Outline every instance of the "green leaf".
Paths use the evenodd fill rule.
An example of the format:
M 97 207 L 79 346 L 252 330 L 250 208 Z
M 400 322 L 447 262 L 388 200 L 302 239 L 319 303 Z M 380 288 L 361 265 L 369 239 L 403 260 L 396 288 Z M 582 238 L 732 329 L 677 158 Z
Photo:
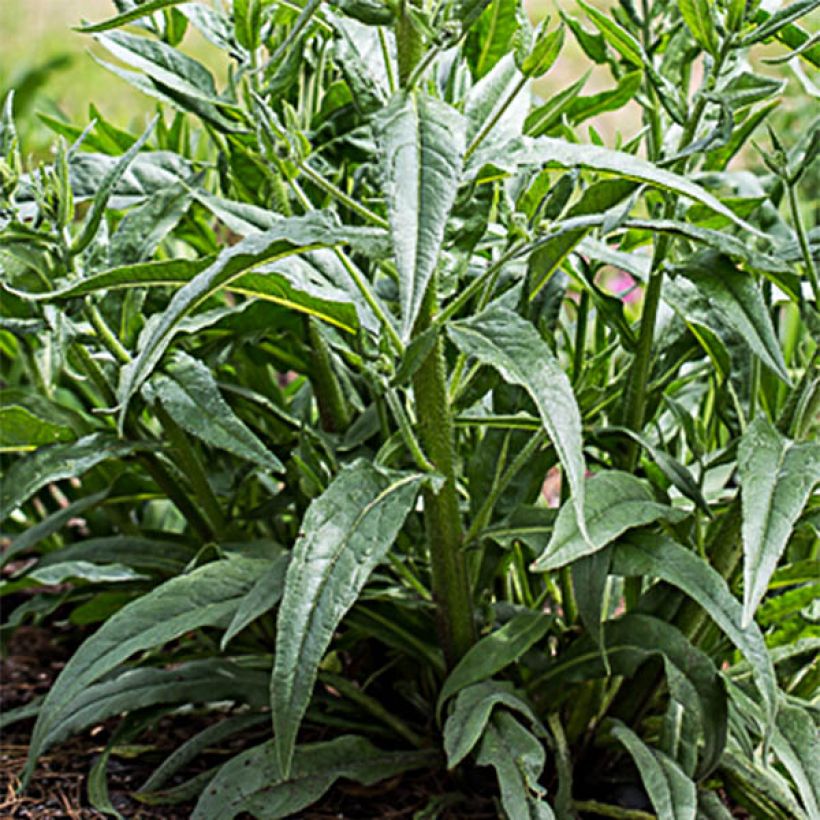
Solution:
M 495 714 L 486 728 L 476 760 L 478 766 L 491 766 L 495 769 L 501 792 L 501 803 L 509 820 L 554 820 L 555 815 L 543 797 L 544 789 L 538 784 L 547 758 L 542 742 L 508 713 L 502 711 Z
M 251 51 L 259 47 L 262 6 L 261 0 L 234 0 L 233 5 L 234 29 L 236 40 L 243 47 Z
M 740 271 L 725 257 L 717 253 L 709 252 L 690 258 L 679 271 L 693 283 L 708 307 L 704 306 L 709 329 L 719 332 L 722 322 L 731 327 L 746 341 L 750 348 L 768 368 L 786 383 L 790 383 L 781 349 L 761 293 L 752 277 Z
M 564 28 L 562 26 L 552 32 L 539 37 L 532 50 L 525 58 L 521 64 L 520 69 L 523 75 L 530 78 L 541 77 L 549 70 L 557 59 L 564 42 Z
M 585 556 L 590 555 L 602 549 L 629 529 L 646 525 L 659 520 L 679 520 L 685 516 L 685 512 L 657 502 L 646 483 L 632 475 L 621 471 L 609 470 L 590 477 L 586 483 L 586 516 L 588 539 L 582 534 L 568 503 L 564 503 L 558 515 L 552 536 L 545 550 L 532 565 L 532 570 L 542 572 L 555 570 Z
M 209 445 L 225 450 L 274 472 L 284 472 L 284 465 L 235 414 L 229 404 L 224 400 L 208 367 L 198 360 L 181 351 L 177 351 L 167 369 L 170 376 L 156 375 L 148 385 L 148 392 L 162 403 L 164 408 L 178 425 Z
M 187 2 L 189 0 L 146 0 L 135 7 L 99 23 L 80 25 L 76 30 L 82 33 L 96 33 L 120 27 L 154 13 L 154 12 Z
M 271 697 L 276 746 L 283 774 L 289 775 L 297 731 L 310 700 L 319 664 L 340 621 L 355 602 L 373 570 L 386 555 L 414 504 L 423 479 L 422 475 L 383 471 L 363 460 L 359 460 L 339 473 L 322 495 L 313 501 L 305 514 L 286 575 L 284 592 L 278 615 L 278 634 L 274 667 L 271 683 Z
M 796 443 L 783 437 L 767 419 L 761 415 L 753 421 L 742 438 L 738 450 L 738 468 L 741 490 L 743 523 L 742 530 L 744 553 L 744 591 L 743 622 L 746 626 L 753 621 L 755 611 L 766 593 L 771 578 L 787 546 L 792 530 L 820 477 L 820 442 Z
M 808 817 L 820 817 L 820 746 L 814 720 L 809 711 L 790 702 L 780 704 L 777 716 L 777 730 L 773 739 L 772 748 L 788 771 L 796 785 Z
M 466 25 L 472 25 L 464 47 L 465 54 L 476 79 L 480 79 L 492 70 L 495 65 L 509 53 L 515 35 L 519 28 L 517 16 L 518 3 L 514 0 L 462 0 L 462 16 Z
M 65 426 L 55 424 L 39 417 L 26 408 L 18 405 L 5 405 L 0 408 L 0 452 L 16 452 L 32 450 L 45 445 L 74 440 L 75 436 L 72 430 Z
M 607 42 L 628 62 L 637 68 L 642 68 L 644 61 L 643 50 L 639 42 L 633 35 L 604 13 L 580 0 L 577 0 L 579 4 Z
M 93 584 L 104 584 L 119 583 L 144 579 L 146 577 L 121 564 L 101 564 L 84 561 L 64 561 L 44 567 L 38 567 L 19 577 L 0 581 L 0 598 L 21 589 L 42 586 L 50 586 L 81 581 Z
M 284 588 L 285 576 L 290 558 L 290 554 L 283 554 L 273 559 L 259 577 L 257 581 L 240 603 L 232 620 L 223 636 L 220 647 L 223 651 L 230 641 L 246 627 L 262 615 L 271 610 L 281 599 Z
M 471 752 L 480 739 L 486 728 L 494 709 L 498 706 L 504 706 L 523 715 L 536 726 L 538 721 L 530 705 L 514 689 L 510 682 L 485 681 L 467 687 L 461 690 L 456 698 L 454 707 L 444 726 L 444 747 L 447 757 L 448 768 L 453 769 Z
M 776 35 L 782 30 L 802 17 L 807 15 L 820 6 L 820 0 L 796 0 L 798 1 L 778 9 L 775 13 L 770 15 L 738 44 L 742 47 L 747 47 Z M 761 12 L 760 17 L 767 13 Z M 756 23 L 759 18 L 755 18 Z
M 448 699 L 465 687 L 491 677 L 496 673 L 519 658 L 544 636 L 550 627 L 552 619 L 540 611 L 525 611 L 516 615 L 501 628 L 492 632 L 477 642 L 464 656 L 455 667 L 445 681 L 438 698 L 439 708 Z
M 766 705 L 769 723 L 773 722 L 777 696 L 777 684 L 772 662 L 760 630 L 754 622 L 742 626 L 742 608 L 718 572 L 696 554 L 668 538 L 658 535 L 634 535 L 626 542 L 618 544 L 613 555 L 612 573 L 633 576 L 654 575 L 679 588 L 702 607 L 709 616 L 752 665 L 757 686 Z
M 72 253 L 78 253 L 88 247 L 95 236 L 117 185 L 150 136 L 157 121 L 155 117 L 140 138 L 111 166 L 102 179 L 98 181 L 94 198 L 79 235 L 74 240 L 71 247 Z
M 663 753 L 646 745 L 640 737 L 620 721 L 613 721 L 611 734 L 624 745 L 637 765 L 645 789 L 658 816 L 672 820 L 695 820 L 697 809 L 697 796 L 695 783 L 682 771 L 675 761 Z
M 568 684 L 616 675 L 631 677 L 652 657 L 662 657 L 671 694 L 678 701 L 689 706 L 690 713 L 697 713 L 703 735 L 703 750 L 699 774 L 704 776 L 713 770 L 721 760 L 727 736 L 727 706 L 725 689 L 719 673 L 709 656 L 691 644 L 680 631 L 663 620 L 642 614 L 629 613 L 615 620 L 605 621 L 603 628 L 603 642 L 608 657 L 605 663 L 599 646 L 591 636 L 582 637 L 554 659 L 531 685 L 535 697 L 547 703 L 566 695 Z
M 114 31 L 98 34 L 94 38 L 116 58 L 126 64 L 143 71 L 147 76 L 172 90 L 189 98 L 219 107 L 224 107 L 232 105 L 219 97 L 212 74 L 205 66 L 174 48 L 162 42 L 122 31 Z
M 569 168 L 577 166 L 613 175 L 625 179 L 644 183 L 689 198 L 706 206 L 745 230 L 759 236 L 763 235 L 759 230 L 742 219 L 718 199 L 700 186 L 683 176 L 661 168 L 646 160 L 628 153 L 607 149 L 597 145 L 571 143 L 564 140 L 547 137 L 530 138 L 525 136 L 508 147 L 504 154 L 493 158 L 494 163 L 501 168 L 513 170 L 521 166 L 552 163 Z M 476 172 L 487 158 L 477 152 L 469 166 L 468 171 Z
M 0 522 L 6 519 L 9 514 L 47 484 L 64 479 L 78 477 L 105 460 L 127 456 L 139 447 L 138 443 L 125 441 L 104 433 L 95 433 L 70 443 L 50 445 L 39 449 L 13 463 L 6 473 L 0 495 Z
M 643 79 L 643 71 L 633 71 L 625 74 L 619 79 L 616 88 L 593 95 L 582 97 L 577 97 L 570 101 L 565 110 L 568 118 L 572 124 L 576 125 L 600 114 L 609 111 L 618 110 L 634 99 L 641 86 Z M 537 136 L 538 131 L 534 130 L 529 133 Z
M 386 752 L 374 746 L 366 739 L 349 735 L 343 735 L 330 741 L 300 745 L 295 751 L 289 776 L 285 775 L 279 763 L 278 751 L 274 740 L 241 752 L 226 763 L 203 791 L 191 816 L 193 820 L 230 820 L 241 813 L 248 813 L 262 820 L 272 820 L 296 816 L 319 799 L 341 777 L 369 786 L 403 772 L 434 765 L 438 756 L 431 752 Z
M 180 183 L 155 192 L 140 208 L 129 211 L 119 224 L 110 241 L 108 266 L 115 267 L 137 263 L 149 259 L 169 232 L 174 229 L 188 210 L 192 197 L 190 190 L 184 184 Z
M 531 324 L 505 307 L 492 306 L 475 317 L 447 324 L 447 332 L 454 344 L 467 355 L 475 357 L 479 362 L 494 367 L 507 382 L 523 387 L 535 402 L 543 424 L 561 460 L 572 492 L 572 500 L 581 532 L 585 533 L 584 492 L 583 478 L 585 469 L 581 431 L 581 417 L 569 380 L 546 343 Z
M 226 287 L 251 269 L 290 255 L 342 242 L 351 230 L 343 231 L 341 226 L 324 212 L 315 212 L 306 216 L 283 219 L 274 228 L 248 237 L 232 247 L 223 250 L 211 265 L 199 273 L 176 293 L 157 323 L 151 329 L 144 341 L 138 354 L 131 363 L 122 369 L 119 395 L 122 419 L 130 399 L 152 372 L 170 343 L 179 322 L 200 304 L 220 289 Z
M 40 754 L 69 737 L 122 712 L 132 712 L 159 704 L 209 703 L 230 700 L 249 704 L 258 708 L 265 705 L 267 692 L 268 674 L 266 670 L 245 665 L 240 661 L 217 658 L 191 661 L 168 668 L 140 668 L 124 671 L 102 682 L 88 686 L 71 700 L 43 739 Z
M 76 650 L 50 689 L 32 734 L 28 760 L 22 779 L 26 781 L 31 775 L 49 737 L 71 713 L 73 702 L 91 685 L 132 655 L 142 650 L 162 645 L 191 630 L 206 626 L 226 626 L 240 602 L 255 581 L 264 562 L 239 557 L 209 563 L 187 574 L 173 578 L 126 606 L 110 618 Z
M 710 0 L 680 0 L 678 8 L 684 21 L 691 32 L 696 42 L 706 51 L 714 56 L 717 52 L 718 45 L 717 36 L 711 12 Z
M 409 338 L 440 256 L 446 226 L 460 180 L 466 137 L 466 121 L 453 108 L 422 93 L 402 94 L 396 96 L 378 117 L 375 128 L 381 156 L 383 184 L 399 281 L 401 308 L 401 335 L 406 342 Z
M 93 508 L 107 497 L 110 490 L 106 489 L 99 492 L 83 496 L 66 506 L 60 508 L 42 520 L 30 526 L 12 539 L 10 543 L 0 556 L 0 567 L 4 566 L 11 560 L 21 553 L 29 550 L 67 525 L 72 519 L 80 517 L 86 511 Z

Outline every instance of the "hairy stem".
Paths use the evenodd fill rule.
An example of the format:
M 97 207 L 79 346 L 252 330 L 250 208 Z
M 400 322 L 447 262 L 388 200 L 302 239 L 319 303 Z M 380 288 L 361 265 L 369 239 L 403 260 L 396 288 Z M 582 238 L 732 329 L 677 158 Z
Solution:
M 425 522 L 430 552 L 433 593 L 436 604 L 438 628 L 448 666 L 452 667 L 475 642 L 476 636 L 463 543 L 463 533 L 456 486 L 454 428 L 447 393 L 443 342 L 440 337 L 414 376 L 413 386 L 420 439 L 428 458 L 444 477 L 444 484 L 438 492 L 429 486 L 423 491 Z M 416 331 L 423 332 L 432 322 L 437 304 L 437 279 L 435 275 L 426 294 Z

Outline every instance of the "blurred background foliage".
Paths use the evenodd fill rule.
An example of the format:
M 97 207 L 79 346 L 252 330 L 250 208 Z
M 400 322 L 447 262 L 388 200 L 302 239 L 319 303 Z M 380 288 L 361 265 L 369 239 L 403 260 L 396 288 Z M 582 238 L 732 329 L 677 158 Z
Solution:
M 16 89 L 15 107 L 24 147 L 30 155 L 46 156 L 54 135 L 43 120 L 52 117 L 85 126 L 95 115 L 88 107 L 91 100 L 107 122 L 140 133 L 155 104 L 95 62 L 94 55 L 110 57 L 90 37 L 72 30 L 83 21 L 96 21 L 112 15 L 113 0 L 1 0 L 0 5 L 0 99 L 10 87 Z M 812 112 L 805 110 L 806 90 L 811 99 L 817 100 L 817 77 L 812 78 L 784 63 L 767 63 L 768 57 L 781 52 L 778 45 L 757 47 L 754 54 L 755 71 L 769 76 L 788 80 L 787 93 L 773 124 L 780 133 L 792 133 L 812 121 Z M 535 91 L 544 98 L 575 81 L 591 66 L 573 37 L 568 37 L 560 61 L 536 84 Z M 608 145 L 616 144 L 619 133 L 628 138 L 640 128 L 639 109 L 634 102 L 624 109 L 599 115 L 590 122 Z M 186 50 L 213 70 L 218 78 L 223 67 L 221 55 L 189 28 L 185 41 Z M 549 15 L 555 19 L 561 11 L 578 15 L 574 0 L 529 0 L 530 14 L 535 21 Z M 586 83 L 584 94 L 593 94 L 612 88 L 615 83 L 605 67 L 595 66 Z M 759 158 L 746 153 L 734 162 L 757 164 Z M 817 30 L 820 13 L 806 21 L 810 30 Z M 596 0 L 593 4 L 603 8 L 612 5 L 612 0 Z M 775 0 L 762 3 L 770 10 L 782 4 Z M 761 140 L 768 143 L 768 137 L 761 135 Z

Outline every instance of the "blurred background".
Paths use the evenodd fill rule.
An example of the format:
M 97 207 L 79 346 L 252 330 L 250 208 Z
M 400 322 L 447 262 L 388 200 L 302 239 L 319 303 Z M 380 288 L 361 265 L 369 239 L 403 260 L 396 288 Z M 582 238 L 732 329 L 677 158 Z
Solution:
M 82 125 L 89 121 L 89 103 L 93 102 L 107 121 L 124 128 L 140 132 L 154 103 L 94 61 L 93 55 L 111 59 L 88 35 L 79 34 L 71 28 L 83 22 L 103 20 L 116 13 L 112 0 L 0 0 L 0 100 L 10 87 L 16 89 L 15 108 L 25 152 L 36 156 L 46 154 L 54 136 L 37 115 L 42 114 Z M 764 64 L 760 60 L 768 54 L 784 53 L 780 45 L 757 47 L 753 55 L 757 70 L 766 75 L 788 78 L 791 96 L 782 107 L 775 124 L 781 132 L 807 126 L 813 116 L 807 106 L 818 105 L 806 93 L 788 66 Z M 545 97 L 568 86 L 590 68 L 590 61 L 583 55 L 572 36 L 568 33 L 562 57 L 549 73 L 536 84 L 536 92 Z M 610 146 L 614 144 L 619 132 L 628 138 L 640 128 L 640 117 L 637 105 L 633 102 L 624 109 L 599 116 L 590 122 Z M 185 50 L 210 67 L 218 77 L 224 75 L 224 61 L 221 55 L 190 28 L 183 45 Z M 582 17 L 573 0 L 528 0 L 531 16 L 537 21 L 549 14 L 555 19 L 557 6 Z M 595 67 L 584 89 L 585 95 L 611 88 L 615 84 L 605 68 Z M 612 6 L 612 0 L 592 0 L 599 7 Z M 770 0 L 766 5 L 773 8 L 781 4 L 779 0 Z M 756 158 L 746 156 L 744 162 L 757 162 Z

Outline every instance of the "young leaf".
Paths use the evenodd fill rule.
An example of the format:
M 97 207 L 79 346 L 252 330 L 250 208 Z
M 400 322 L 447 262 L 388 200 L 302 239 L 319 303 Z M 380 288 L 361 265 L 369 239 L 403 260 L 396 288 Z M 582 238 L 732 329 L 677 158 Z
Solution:
M 82 33 L 95 33 L 118 28 L 147 16 L 157 11 L 187 2 L 189 0 L 148 0 L 133 8 L 99 23 L 93 24 L 83 24 L 76 29 Z
M 422 93 L 396 95 L 377 120 L 375 130 L 380 149 L 383 183 L 399 280 L 402 338 L 408 341 L 439 258 L 446 225 L 459 185 L 465 148 L 466 122 L 453 108 Z
M 681 271 L 695 286 L 708 305 L 708 310 L 714 317 L 708 326 L 717 332 L 721 323 L 727 324 L 738 332 L 761 361 L 788 385 L 789 379 L 782 353 L 772 323 L 761 294 L 752 277 L 739 271 L 725 256 L 712 252 L 708 252 L 689 259 Z
M 597 473 L 587 480 L 585 493 L 588 539 L 578 528 L 576 519 L 566 502 L 559 513 L 552 536 L 545 550 L 532 565 L 532 569 L 539 572 L 552 571 L 600 550 L 630 528 L 643 526 L 662 519 L 675 521 L 685 516 L 684 512 L 657 502 L 646 483 L 630 474 L 613 470 Z
M 321 797 L 338 779 L 343 778 L 369 786 L 406 771 L 435 765 L 437 754 L 429 751 L 387 752 L 377 748 L 366 739 L 349 735 L 343 735 L 330 741 L 300 745 L 295 751 L 290 774 L 286 776 L 280 765 L 278 753 L 274 740 L 241 752 L 226 763 L 203 791 L 191 816 L 193 820 L 231 820 L 242 812 L 272 820 L 297 816 Z
M 28 780 L 49 736 L 70 714 L 72 702 L 88 687 L 136 652 L 163 644 L 190 630 L 205 626 L 225 625 L 256 579 L 263 562 L 241 557 L 209 563 L 187 574 L 173 578 L 120 610 L 82 644 L 67 663 L 49 691 L 32 734 L 28 759 L 22 780 Z
M 338 624 L 357 599 L 371 572 L 388 552 L 414 503 L 423 479 L 422 475 L 383 471 L 362 459 L 339 473 L 323 494 L 313 501 L 303 519 L 301 534 L 294 546 L 278 616 L 278 634 L 271 688 L 271 697 L 277 754 L 283 774 L 289 776 L 297 732 L 311 697 L 318 666 Z
M 222 396 L 210 371 L 201 361 L 177 350 L 168 369 L 170 376 L 158 375 L 149 384 L 150 392 L 160 401 L 165 409 L 178 425 L 210 445 L 229 451 L 238 457 L 259 464 L 262 468 L 276 472 L 285 471 L 282 463 L 236 415 Z
M 710 0 L 680 0 L 678 8 L 684 21 L 698 44 L 714 57 L 717 51 L 717 35 L 711 13 Z
M 252 622 L 273 608 L 281 599 L 284 588 L 285 576 L 290 558 L 290 554 L 283 554 L 270 561 L 268 568 L 261 574 L 254 585 L 240 603 L 222 639 L 220 647 L 223 651 L 230 641 L 240 632 Z
M 752 666 L 757 686 L 766 705 L 769 724 L 773 721 L 777 695 L 777 685 L 772 662 L 760 630 L 754 622 L 742 626 L 742 607 L 732 594 L 718 572 L 694 553 L 664 536 L 656 535 L 631 536 L 627 542 L 618 544 L 614 551 L 612 571 L 616 574 L 638 576 L 654 575 L 677 587 L 698 603 L 729 639 L 743 654 Z
M 454 344 L 466 354 L 496 369 L 505 381 L 523 387 L 535 402 L 543 424 L 558 454 L 567 476 L 579 529 L 582 535 L 586 535 L 583 478 L 585 469 L 581 431 L 581 417 L 568 377 L 558 364 L 549 348 L 532 325 L 506 307 L 492 306 L 479 315 L 447 325 L 447 332 Z
M 642 68 L 644 61 L 643 48 L 633 35 L 604 13 L 580 0 L 577 3 L 582 7 L 606 41 L 628 62 L 637 68 Z
M 537 719 L 530 705 L 513 689 L 512 684 L 493 681 L 483 681 L 461 690 L 456 699 L 454 709 L 444 726 L 444 748 L 447 755 L 448 767 L 452 770 L 472 751 L 484 732 L 496 706 L 504 706 L 523 715 L 534 725 L 538 725 Z
M 636 734 L 624 724 L 615 720 L 611 730 L 613 736 L 626 747 L 636 764 L 646 791 L 658 816 L 672 820 L 695 820 L 697 809 L 697 797 L 695 784 L 680 768 L 675 761 L 662 752 L 651 748 Z
M 494 715 L 485 730 L 476 760 L 478 766 L 491 766 L 495 769 L 501 792 L 501 802 L 509 820 L 554 820 L 555 815 L 543 796 L 544 791 L 538 782 L 544 767 L 546 755 L 543 743 L 508 713 L 501 711 Z
M 8 470 L 3 481 L 0 496 L 0 522 L 4 521 L 8 515 L 46 485 L 63 479 L 78 477 L 105 460 L 127 456 L 138 448 L 139 444 L 118 439 L 111 435 L 103 433 L 95 433 L 68 444 L 56 444 L 41 448 L 14 462 Z
M 787 545 L 793 527 L 820 478 L 820 442 L 795 443 L 783 437 L 762 414 L 754 420 L 740 441 L 738 452 L 738 467 L 741 489 L 743 521 L 742 530 L 744 550 L 744 586 L 743 625 L 751 624 L 756 609 L 766 593 L 770 579 Z
M 603 626 L 603 644 L 607 652 L 606 662 L 598 646 L 591 636 L 584 636 L 550 662 L 545 670 L 531 685 L 533 697 L 547 702 L 562 695 L 570 683 L 617 675 L 632 677 L 651 657 L 660 657 L 663 661 L 671 695 L 697 713 L 703 736 L 703 750 L 699 774 L 704 775 L 712 771 L 721 760 L 727 737 L 727 702 L 725 689 L 719 673 L 709 656 L 691 644 L 680 631 L 663 620 L 642 614 L 628 613 L 615 620 L 606 621 Z M 685 687 L 675 685 L 685 680 Z M 688 692 L 694 693 L 694 699 L 688 696 Z
M 514 662 L 545 635 L 552 622 L 548 616 L 538 611 L 526 611 L 516 615 L 502 627 L 478 641 L 459 662 L 446 679 L 439 695 L 439 707 L 448 699 L 465 687 L 491 677 L 509 664 Z

